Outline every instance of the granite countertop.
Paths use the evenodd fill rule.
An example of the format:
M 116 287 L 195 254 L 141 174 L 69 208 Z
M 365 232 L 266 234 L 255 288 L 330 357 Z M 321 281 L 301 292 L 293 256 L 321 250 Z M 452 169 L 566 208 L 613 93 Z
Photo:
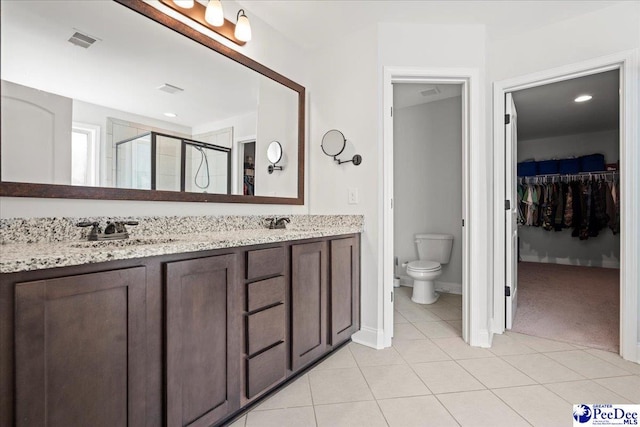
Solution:
M 165 234 L 136 236 L 126 240 L 93 242 L 76 240 L 57 242 L 22 243 L 6 243 L 0 245 L 0 273 L 10 273 L 103 262 L 199 251 L 280 242 L 357 233 L 362 232 L 362 225 L 351 224 L 342 226 L 316 226 L 283 230 L 257 229 L 246 229 L 186 234 Z

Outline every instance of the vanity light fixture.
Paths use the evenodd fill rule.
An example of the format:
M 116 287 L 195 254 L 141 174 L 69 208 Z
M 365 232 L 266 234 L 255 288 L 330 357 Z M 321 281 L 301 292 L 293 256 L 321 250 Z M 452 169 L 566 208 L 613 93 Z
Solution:
M 207 22 L 215 27 L 219 27 L 224 25 L 224 16 L 221 1 L 219 0 L 209 0 L 206 8 L 205 15 L 205 19 Z
M 588 101 L 592 99 L 592 96 L 590 95 L 584 94 L 586 95 L 581 95 L 575 98 L 574 101 L 574 102 L 579 103 Z
M 161 3 L 184 16 L 213 31 L 240 46 L 245 45 L 251 38 L 251 30 L 248 18 L 242 8 L 238 13 L 237 18 L 238 22 L 235 24 L 224 18 L 221 0 L 209 0 L 206 7 L 197 0 L 184 1 L 186 0 L 159 0 Z M 182 4 L 190 3 L 193 5 L 188 8 Z
M 235 29 L 235 37 L 240 40 L 246 42 L 250 41 L 252 37 L 252 34 L 250 25 L 249 20 L 245 13 L 243 9 L 240 9 L 237 14 L 237 21 Z

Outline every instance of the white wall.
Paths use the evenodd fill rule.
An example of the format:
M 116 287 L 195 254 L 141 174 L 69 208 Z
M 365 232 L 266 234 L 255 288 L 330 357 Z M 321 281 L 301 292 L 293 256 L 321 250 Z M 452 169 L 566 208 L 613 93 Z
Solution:
M 454 243 L 449 264 L 443 266 L 443 273 L 437 280 L 461 285 L 462 281 L 462 106 L 461 96 L 450 98 L 406 108 L 394 109 L 394 251 L 400 263 L 419 259 L 413 236 L 418 233 L 445 233 L 454 235 Z M 400 267 L 399 273 L 405 275 L 406 271 Z
M 25 86 L 2 80 L 2 111 L 1 115 L 2 161 L 2 180 L 9 181 L 40 183 L 71 184 L 71 144 L 72 100 L 69 98 L 38 90 Z
M 523 261 L 556 263 L 573 265 L 596 266 L 619 268 L 620 264 L 620 234 L 614 235 L 609 228 L 603 229 L 597 237 L 591 237 L 587 240 L 581 240 L 571 236 L 572 229 L 565 229 L 559 232 L 553 231 L 547 231 L 540 227 L 523 226 L 519 228 L 520 246 L 520 255 Z M 536 160 L 559 159 L 597 153 L 604 154 L 606 163 L 614 163 L 618 161 L 619 155 L 619 131 L 611 131 L 595 132 L 518 141 L 518 161 L 532 158 Z
M 491 82 L 512 78 L 587 60 L 640 47 L 640 2 L 623 2 L 613 6 L 532 30 L 501 40 L 489 40 L 487 47 L 488 82 L 487 93 L 491 93 Z M 487 132 L 487 139 L 492 138 L 492 125 L 490 117 Z M 640 222 L 640 212 L 635 212 L 635 223 Z M 493 167 L 493 157 L 491 152 L 489 170 Z M 489 98 L 486 105 L 488 110 L 492 108 Z M 640 159 L 635 159 L 635 165 L 640 164 Z M 503 298 L 496 298 L 497 302 Z M 638 101 L 636 93 L 636 106 Z M 639 244 L 637 237 L 635 243 Z
M 297 129 L 297 118 L 298 100 L 297 93 L 269 79 L 260 79 L 257 132 L 255 159 L 255 196 L 295 197 L 297 193 L 298 138 Z M 284 170 L 276 170 L 271 174 L 267 173 L 270 163 L 267 158 L 267 149 L 272 141 L 279 141 L 282 147 L 282 158 L 279 164 Z
M 257 112 L 255 111 L 247 114 L 205 124 L 193 127 L 193 135 L 199 135 L 206 134 L 210 132 L 213 132 L 228 128 L 233 128 L 233 132 L 234 142 L 249 137 L 255 137 L 257 130 Z
M 382 239 L 378 211 L 381 200 L 381 163 L 380 150 L 382 138 L 382 74 L 384 66 L 433 68 L 462 67 L 484 69 L 485 47 L 485 30 L 483 26 L 449 26 L 406 24 L 382 24 L 366 28 L 342 39 L 340 44 L 309 52 L 307 63 L 310 71 L 309 90 L 311 102 L 310 121 L 310 213 L 357 213 L 365 215 L 365 230 L 363 235 L 361 256 L 362 280 L 361 310 L 363 332 L 355 338 L 370 343 L 380 338 L 383 325 L 383 296 L 382 267 L 379 256 L 382 252 Z M 363 156 L 362 165 L 338 165 L 320 150 L 321 135 L 333 128 L 341 130 L 352 146 L 353 151 Z M 349 188 L 358 189 L 360 204 L 348 205 L 347 192 Z M 481 250 L 482 254 L 487 255 L 487 250 Z
M 568 135 L 556 136 L 518 141 L 517 154 L 518 162 L 528 159 L 542 160 L 557 159 L 561 159 L 597 153 L 603 154 L 605 158 L 605 163 L 614 163 L 618 161 L 619 157 L 619 130 L 609 130 L 611 131 L 592 132 Z
M 54 199 L 40 199 L 4 197 L 0 198 L 0 217 L 6 218 L 17 217 L 121 215 L 182 215 L 186 212 L 192 215 L 243 214 L 308 214 L 308 190 L 304 206 L 286 205 L 262 205 L 206 203 L 155 202 L 92 200 Z M 239 51 L 253 59 L 304 86 L 308 86 L 305 64 L 301 59 L 304 52 L 302 48 L 266 24 L 256 16 L 251 16 L 253 40 L 242 48 L 217 35 L 211 36 L 232 49 Z M 228 17 L 232 15 L 240 8 L 234 1 L 224 1 L 223 6 Z M 309 176 L 307 167 L 306 178 L 308 183 Z
M 310 74 L 308 89 L 310 100 L 310 136 L 308 141 L 310 164 L 309 198 L 311 214 L 364 214 L 364 232 L 361 239 L 361 326 L 375 335 L 382 322 L 381 290 L 378 285 L 378 222 L 377 208 L 378 196 L 377 101 L 377 28 L 369 27 L 343 40 L 341 44 L 310 53 L 307 58 Z M 323 153 L 320 147 L 322 136 L 330 129 L 339 129 L 364 159 L 358 167 L 350 163 L 339 165 Z M 359 204 L 348 205 L 348 188 L 356 188 L 359 193 Z

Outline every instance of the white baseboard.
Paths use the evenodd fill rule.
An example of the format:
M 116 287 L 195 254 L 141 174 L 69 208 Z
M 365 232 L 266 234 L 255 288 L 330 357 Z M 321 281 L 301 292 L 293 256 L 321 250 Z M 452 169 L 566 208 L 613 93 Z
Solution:
M 462 285 L 459 283 L 435 281 L 435 290 L 440 292 L 453 294 L 462 295 Z
M 490 348 L 492 343 L 492 336 L 487 329 L 483 329 L 478 331 L 477 335 L 474 337 L 470 337 L 470 345 L 475 347 Z
M 448 282 L 435 281 L 435 290 L 441 292 L 462 295 L 462 286 L 460 283 Z M 400 282 L 401 286 L 413 287 L 413 281 L 410 277 L 405 275 L 400 276 Z
M 412 287 L 413 287 L 413 279 L 406 275 L 400 275 L 399 277 L 401 286 Z
M 367 346 L 376 349 L 384 349 L 384 334 L 382 329 L 377 329 L 363 326 L 359 331 L 353 334 L 351 338 L 353 342 Z
M 528 262 L 547 263 L 565 265 L 569 265 L 591 267 L 598 267 L 618 269 L 620 268 L 620 262 L 607 260 L 603 261 L 585 260 L 573 260 L 566 258 L 553 258 L 551 259 L 546 257 L 542 258 L 535 255 L 520 254 L 521 261 Z

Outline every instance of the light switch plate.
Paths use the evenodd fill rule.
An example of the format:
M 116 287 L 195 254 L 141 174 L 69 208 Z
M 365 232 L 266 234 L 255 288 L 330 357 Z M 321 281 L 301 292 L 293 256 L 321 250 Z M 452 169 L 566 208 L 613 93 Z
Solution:
M 359 198 L 358 189 L 356 188 L 349 188 L 348 191 L 348 203 L 351 204 L 358 204 L 359 202 Z

